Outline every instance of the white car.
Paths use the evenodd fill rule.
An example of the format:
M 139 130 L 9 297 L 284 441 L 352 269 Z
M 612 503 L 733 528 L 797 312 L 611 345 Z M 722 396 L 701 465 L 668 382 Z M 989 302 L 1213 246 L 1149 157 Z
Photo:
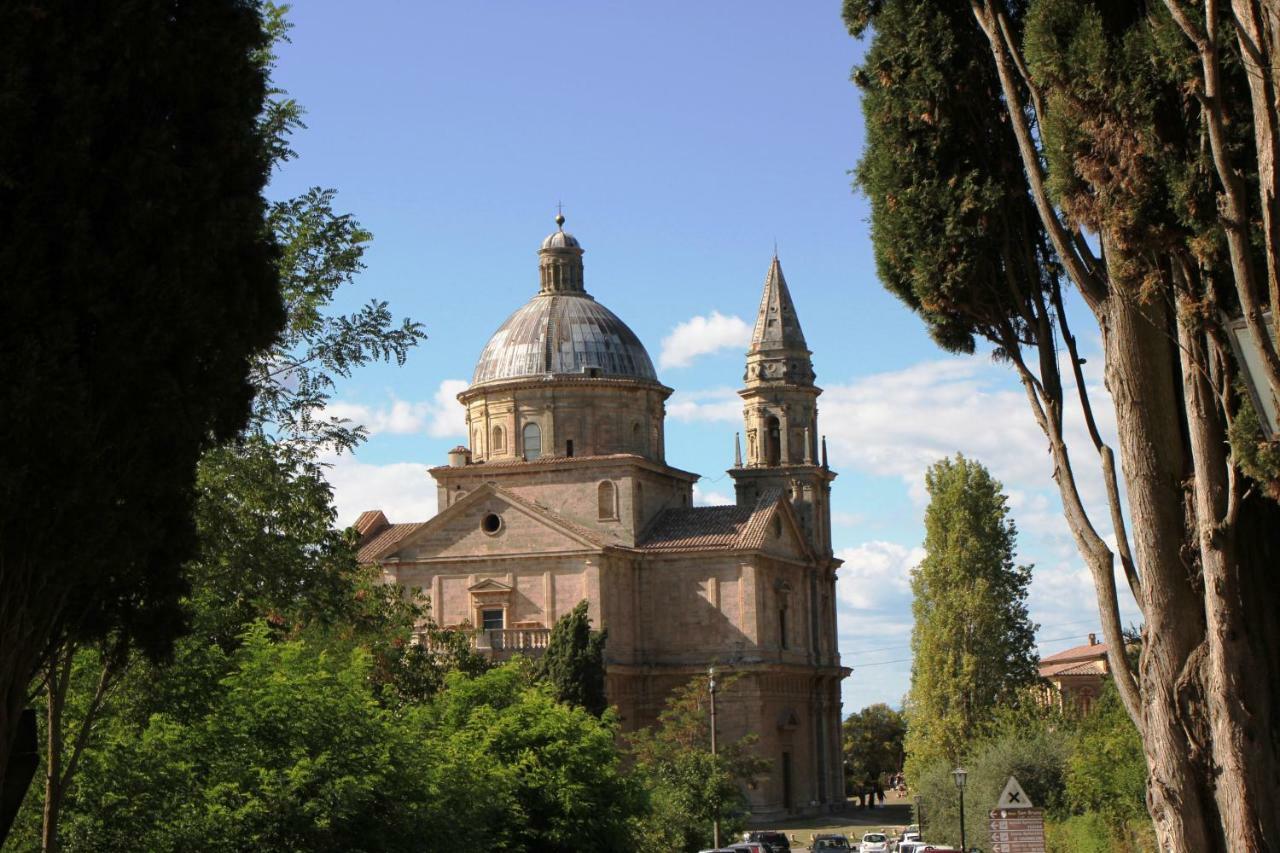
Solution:
M 859 848 L 859 853 L 890 853 L 890 849 L 888 836 L 883 833 L 866 833 L 862 838 Z

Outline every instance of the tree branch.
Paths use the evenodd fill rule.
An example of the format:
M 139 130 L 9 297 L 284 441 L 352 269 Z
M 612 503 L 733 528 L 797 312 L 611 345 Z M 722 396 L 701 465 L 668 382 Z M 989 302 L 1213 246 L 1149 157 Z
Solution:
M 1094 312 L 1107 296 L 1107 286 L 1084 261 L 1076 251 L 1075 240 L 1058 217 L 1048 197 L 1040 157 L 1028 124 L 1020 92 L 1012 71 L 999 21 L 1003 14 L 995 9 L 992 0 L 971 0 L 971 9 L 988 40 L 1006 101 L 1006 112 L 1014 130 L 1032 198 L 1047 233 L 1064 266 Z

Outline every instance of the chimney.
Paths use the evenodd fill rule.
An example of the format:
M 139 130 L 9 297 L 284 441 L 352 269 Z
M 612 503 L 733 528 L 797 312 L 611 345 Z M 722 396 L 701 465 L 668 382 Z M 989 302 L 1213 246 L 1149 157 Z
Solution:
M 1088 645 L 1093 646 L 1097 644 L 1096 633 L 1088 633 Z
M 462 467 L 471 464 L 471 452 L 467 447 L 459 445 L 448 452 L 448 463 L 449 467 Z

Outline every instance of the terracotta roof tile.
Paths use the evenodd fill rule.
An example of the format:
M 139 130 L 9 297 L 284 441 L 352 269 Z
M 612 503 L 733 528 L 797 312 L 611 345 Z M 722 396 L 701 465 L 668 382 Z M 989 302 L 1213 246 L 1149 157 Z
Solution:
M 656 517 L 636 547 L 646 551 L 709 550 L 722 549 L 751 549 L 760 547 L 763 543 L 768 521 L 775 509 L 779 493 L 772 490 L 761 495 L 755 507 L 742 507 L 735 505 L 667 509 Z
M 389 526 L 389 522 L 381 510 L 369 510 L 361 513 L 352 526 L 360 533 L 362 538 L 370 536 Z
M 1042 663 L 1074 661 L 1105 657 L 1107 652 L 1107 644 L 1103 642 L 1086 644 L 1070 648 L 1041 659 Z
M 357 559 L 362 564 L 374 563 L 394 545 L 413 533 L 425 526 L 426 522 L 391 524 L 379 532 L 366 542 L 362 543 L 358 550 Z
M 1054 664 L 1040 664 L 1039 671 L 1040 677 L 1086 675 L 1104 675 L 1106 671 L 1099 669 L 1096 665 L 1097 661 L 1088 660 L 1076 662 L 1069 662 Z

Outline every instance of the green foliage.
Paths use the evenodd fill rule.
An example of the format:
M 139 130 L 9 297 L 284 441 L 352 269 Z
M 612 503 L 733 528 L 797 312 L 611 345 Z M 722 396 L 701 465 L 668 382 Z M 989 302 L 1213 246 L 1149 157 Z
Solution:
M 487 771 L 472 757 L 430 737 L 423 713 L 394 715 L 379 705 L 370 686 L 371 657 L 361 649 L 338 655 L 305 641 L 274 642 L 266 625 L 258 624 L 245 635 L 217 692 L 201 714 L 153 714 L 140 729 L 116 722 L 103 749 L 93 751 L 85 762 L 76 809 L 67 818 L 64 835 L 67 850 L 417 850 L 422 837 L 456 837 L 455 819 L 465 826 L 485 822 L 490 807 L 484 800 L 465 796 Z
M 856 784 L 879 781 L 883 782 L 883 776 L 901 771 L 904 759 L 904 740 L 906 733 L 906 720 L 905 715 L 880 702 L 848 715 L 843 724 L 843 741 L 844 755 L 847 762 L 847 779 Z
M 1235 417 L 1229 428 L 1228 435 L 1234 463 L 1243 471 L 1263 486 L 1266 491 L 1274 497 L 1280 498 L 1280 442 L 1268 440 L 1262 430 L 1261 420 L 1249 397 L 1241 388 L 1237 388 L 1240 405 Z
M 74 4 L 8 5 L 0 15 L 0 256 L 9 286 L 0 289 L 0 407 L 5 413 L 0 461 L 0 562 L 5 568 L 4 636 L 25 638 L 7 643 L 0 673 L 7 721 L 21 704 L 37 658 L 64 630 L 85 641 L 116 632 L 154 656 L 163 656 L 185 625 L 179 602 L 186 589 L 180 565 L 195 549 L 192 513 L 196 459 L 209 447 L 236 434 L 244 426 L 253 389 L 246 378 L 254 355 L 270 345 L 284 321 L 276 267 L 279 251 L 266 224 L 270 151 L 256 124 L 266 97 L 265 76 L 253 58 L 265 43 L 258 4 L 238 0 L 187 2 L 132 0 L 86 8 Z M 75 527 L 76 548 L 67 548 L 67 531 Z
M 1026 602 L 1031 575 L 1030 567 L 1014 565 L 1016 530 L 1000 485 L 981 464 L 959 456 L 934 463 L 925 476 L 930 502 L 926 514 L 925 559 L 912 573 L 914 627 L 912 637 L 913 661 L 906 744 L 909 776 L 938 759 L 953 765 L 963 756 L 967 744 L 980 735 L 999 704 L 1014 701 L 1020 690 L 1035 682 L 1034 626 L 1028 618 Z
M 1027 691 L 1014 702 L 994 708 L 983 729 L 987 733 L 969 743 L 958 763 L 939 759 L 918 768 L 913 785 L 922 800 L 928 838 L 959 844 L 959 799 L 951 772 L 959 763 L 969 771 L 965 795 L 967 836 L 971 844 L 987 839 L 986 813 L 995 804 L 1008 776 L 1015 776 L 1035 804 L 1046 809 L 1048 849 L 1065 851 L 1110 850 L 1146 851 L 1152 848 L 1152 826 L 1145 809 L 1146 763 L 1135 727 L 1125 712 L 1113 685 L 1108 685 L 1090 713 L 1064 712 L 1033 702 L 1033 691 Z
M 545 653 L 538 663 L 538 674 L 549 681 L 555 694 L 560 701 L 583 708 L 599 718 L 606 710 L 604 651 L 608 631 L 591 631 L 588 604 L 584 599 L 569 613 L 559 619 L 552 630 Z
M 1042 332 L 1029 321 L 1028 303 L 1044 296 L 1057 272 L 1026 188 L 1014 138 L 1008 124 L 991 120 L 1002 108 L 999 84 L 969 3 L 962 0 L 845 0 L 844 20 L 856 36 L 874 25 L 875 37 L 853 79 L 861 90 L 867 142 L 854 177 L 871 204 L 871 233 L 879 277 L 883 285 L 923 318 L 937 343 L 950 351 L 973 352 L 976 334 L 1007 348 L 1035 340 Z M 1019 288 L 1005 286 L 1011 276 Z
M 1067 794 L 1073 810 L 1099 815 L 1117 836 L 1125 826 L 1132 822 L 1146 823 L 1145 793 L 1147 772 L 1141 740 L 1137 730 L 1124 708 L 1113 684 L 1109 680 L 1090 712 L 1082 716 L 1076 726 L 1074 749 L 1067 774 Z
M 587 849 L 622 850 L 631 848 L 632 825 L 645 806 L 640 788 L 621 771 L 617 724 L 611 712 L 598 719 L 586 710 L 557 702 L 546 685 L 530 686 L 527 666 L 517 661 L 474 678 L 458 674 L 450 676 L 448 688 L 440 694 L 431 712 L 438 724 L 437 737 L 480 757 L 492 767 L 492 775 L 483 788 L 474 788 L 469 796 L 501 804 L 495 824 L 497 843 L 494 848 L 521 853 L 573 853 Z
M 959 846 L 959 796 L 952 773 L 958 763 L 962 763 L 968 773 L 965 791 L 967 840 L 972 844 L 988 838 L 987 813 L 995 804 L 1010 775 L 1015 776 L 1034 803 L 1054 815 L 1065 815 L 1065 780 L 1071 745 L 1069 732 L 1038 724 L 1034 727 L 1001 733 L 973 743 L 962 762 L 934 761 L 919 767 L 914 787 L 922 802 L 928 839 Z
M 1152 824 L 1148 818 L 1136 819 L 1127 823 L 1118 830 L 1097 813 L 1087 813 L 1079 815 L 1073 815 L 1061 821 L 1046 821 L 1046 853 L 1146 853 L 1159 849 Z
M 716 756 L 710 753 L 710 704 L 707 677 L 698 677 L 671 695 L 655 726 L 635 732 L 630 738 L 636 776 L 641 780 L 649 796 L 650 812 L 638 824 L 637 833 L 645 850 L 695 851 L 711 845 L 713 819 L 720 818 L 722 840 L 740 832 L 748 809 L 742 786 L 767 774 L 772 764 L 754 753 L 755 734 L 730 743 L 719 741 Z M 733 675 L 717 681 L 717 703 L 732 702 Z

